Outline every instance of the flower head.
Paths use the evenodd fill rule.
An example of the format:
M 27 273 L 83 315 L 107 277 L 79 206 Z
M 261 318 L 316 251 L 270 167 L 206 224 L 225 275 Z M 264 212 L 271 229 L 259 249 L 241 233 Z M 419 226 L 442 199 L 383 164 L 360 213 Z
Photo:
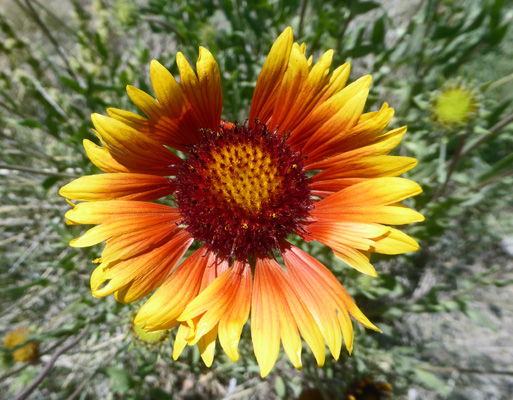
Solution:
M 446 84 L 444 88 L 435 94 L 432 101 L 432 112 L 435 120 L 441 125 L 447 128 L 452 129 L 466 125 L 476 113 L 478 106 L 478 102 L 476 94 L 473 90 L 468 88 L 461 80 L 457 81 L 451 81 Z
M 373 381 L 371 378 L 366 378 L 353 384 L 349 390 L 346 397 L 347 400 L 383 400 L 392 398 L 392 393 L 393 389 L 392 385 L 386 382 Z
M 15 362 L 22 362 L 31 361 L 37 358 L 39 353 L 39 342 L 33 341 L 28 342 L 29 340 L 27 336 L 34 333 L 27 328 L 18 328 L 9 332 L 4 338 L 4 343 L 7 349 L 11 350 L 24 343 L 29 342 L 18 348 L 13 352 L 13 358 Z
M 81 248 L 105 241 L 106 245 L 90 283 L 95 297 L 113 294 L 119 302 L 133 302 L 156 290 L 140 310 L 134 322 L 149 332 L 166 330 L 179 325 L 172 355 L 176 360 L 186 345 L 198 345 L 205 364 L 211 365 L 217 339 L 228 356 L 235 361 L 241 332 L 251 313 L 251 336 L 262 376 L 268 375 L 278 357 L 280 341 L 295 367 L 301 368 L 301 335 L 321 366 L 325 360 L 325 341 L 334 357 L 338 360 L 343 340 L 348 351 L 352 351 L 353 333 L 350 316 L 368 328 L 378 330 L 358 308 L 332 273 L 322 264 L 287 240 L 293 234 L 307 241 L 317 240 L 333 249 L 335 255 L 364 274 L 377 274 L 369 261 L 369 253 L 398 254 L 418 249 L 417 242 L 388 224 L 398 225 L 424 220 L 420 214 L 399 204 L 402 200 L 422 192 L 417 184 L 397 176 L 417 165 L 415 159 L 387 155 L 407 132 L 405 127 L 383 133 L 394 112 L 386 103 L 377 111 L 362 114 L 371 81 L 368 75 L 347 86 L 349 63 L 330 71 L 333 51 L 326 52 L 315 65 L 305 55 L 305 46 L 294 43 L 291 28 L 287 28 L 274 43 L 257 82 L 247 123 L 241 124 L 221 120 L 222 102 L 219 67 L 209 51 L 201 47 L 195 72 L 181 53 L 176 54 L 181 84 L 159 63 L 151 62 L 151 77 L 156 98 L 130 86 L 127 90 L 132 101 L 146 114 L 146 118 L 123 110 L 108 109 L 109 117 L 94 114 L 92 118 L 101 147 L 87 140 L 83 142 L 90 160 L 106 174 L 82 177 L 61 188 L 61 196 L 80 201 L 66 215 L 70 224 L 98 224 L 70 244 Z M 180 264 L 180 260 L 195 241 L 200 246 Z M 151 202 L 158 199 L 171 199 L 172 205 Z M 275 260 L 280 253 L 284 267 Z

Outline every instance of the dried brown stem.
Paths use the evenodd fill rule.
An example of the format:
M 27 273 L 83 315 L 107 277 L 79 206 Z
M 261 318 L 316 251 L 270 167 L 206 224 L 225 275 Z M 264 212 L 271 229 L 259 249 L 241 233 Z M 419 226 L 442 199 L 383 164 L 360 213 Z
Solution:
M 61 355 L 74 346 L 83 338 L 89 329 L 89 325 L 86 325 L 82 330 L 80 334 L 72 341 L 65 345 L 61 347 L 57 350 L 43 369 L 30 385 L 25 388 L 14 400 L 23 400 L 27 399 L 30 395 L 44 379 L 48 375 L 52 369 L 54 364 Z
M 48 39 L 55 48 L 59 57 L 61 58 L 64 63 L 69 74 L 83 87 L 83 83 L 79 76 L 76 75 L 66 55 L 61 47 L 58 42 L 44 23 L 39 16 L 39 15 L 32 5 L 31 0 L 25 0 L 26 8 L 22 7 L 20 0 L 14 0 L 25 12 L 27 12 L 34 21 L 41 29 L 43 33 Z
M 306 11 L 306 7 L 308 0 L 302 0 L 300 10 L 300 17 L 298 31 L 298 38 L 300 38 L 302 37 L 305 11 Z
M 49 171 L 42 170 L 28 167 L 11 165 L 2 163 L 0 163 L 0 169 L 4 169 L 20 171 L 27 172 L 44 175 L 50 176 L 54 176 L 66 178 L 75 178 L 79 177 L 77 175 L 57 172 Z
M 470 374 L 479 374 L 484 375 L 488 374 L 495 375 L 513 375 L 513 371 L 505 370 L 489 370 L 491 369 L 484 370 L 468 368 L 451 367 L 428 365 L 420 365 L 415 368 L 421 369 L 426 371 L 439 372 L 454 372 Z

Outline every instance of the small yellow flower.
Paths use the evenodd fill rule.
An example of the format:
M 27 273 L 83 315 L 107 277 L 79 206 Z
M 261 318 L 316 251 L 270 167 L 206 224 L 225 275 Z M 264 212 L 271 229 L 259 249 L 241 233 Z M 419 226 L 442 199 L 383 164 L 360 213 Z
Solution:
M 478 106 L 478 102 L 475 93 L 460 82 L 451 82 L 438 93 L 434 97 L 432 107 L 432 111 L 435 119 L 439 124 L 447 128 L 454 128 L 466 125 L 476 113 Z
M 13 358 L 15 362 L 24 362 L 33 360 L 38 357 L 39 347 L 39 342 L 33 341 L 16 349 L 13 353 Z M 26 335 L 33 333 L 33 332 L 26 328 L 19 328 L 10 332 L 5 336 L 4 341 L 5 346 L 10 350 L 14 349 L 17 346 L 29 340 Z

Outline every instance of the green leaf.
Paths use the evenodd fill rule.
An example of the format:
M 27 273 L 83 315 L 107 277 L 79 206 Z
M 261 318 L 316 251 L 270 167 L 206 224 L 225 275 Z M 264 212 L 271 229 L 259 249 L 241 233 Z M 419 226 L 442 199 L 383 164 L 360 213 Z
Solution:
M 352 11 L 354 15 L 364 14 L 372 10 L 381 6 L 379 3 L 371 1 L 365 1 L 361 2 L 356 2 L 352 7 Z
M 94 37 L 97 51 L 98 51 L 102 58 L 107 59 L 108 57 L 108 51 L 104 44 L 102 39 L 100 35 L 97 32 Z
M 59 77 L 59 78 L 65 85 L 73 90 L 78 93 L 83 94 L 85 93 L 85 91 L 80 85 L 77 81 L 74 80 L 64 76 Z
M 380 45 L 384 43 L 385 33 L 385 29 L 384 16 L 383 16 L 378 19 L 375 22 L 371 36 L 371 41 L 373 45 Z
M 491 45 L 498 45 L 504 38 L 506 34 L 509 25 L 508 24 L 504 24 L 504 25 L 496 27 L 491 33 L 490 35 L 490 39 Z
M 347 57 L 357 58 L 365 56 L 371 53 L 376 49 L 373 45 L 362 45 L 360 46 L 356 46 L 346 52 Z
M 498 329 L 494 323 L 486 316 L 480 311 L 476 309 L 467 307 L 465 307 L 463 311 L 468 317 L 479 325 L 485 327 L 489 328 L 495 331 L 499 330 Z
M 493 27 L 495 24 L 495 26 L 499 24 L 501 19 L 501 13 L 504 7 L 504 0 L 495 0 L 491 7 L 490 8 L 490 23 Z
M 111 388 L 114 392 L 125 393 L 134 386 L 134 381 L 132 378 L 130 373 L 124 369 L 119 368 L 115 367 L 108 367 L 105 372 L 109 378 L 109 383 Z
M 41 128 L 42 125 L 41 124 L 39 121 L 31 119 L 26 119 L 19 122 L 18 123 L 19 125 L 32 128 Z
M 28 284 L 17 286 L 13 286 L 5 288 L 0 288 L 0 296 L 8 295 L 13 297 L 18 298 L 25 294 L 26 290 L 34 286 L 46 286 L 51 282 L 47 279 L 42 278 Z
M 457 35 L 464 23 L 464 20 L 454 26 L 443 25 L 437 26 L 434 33 L 433 34 L 432 39 L 436 40 L 439 39 L 451 38 Z
M 480 183 L 500 175 L 504 173 L 513 168 L 513 152 L 507 156 L 503 158 L 492 166 L 488 171 L 479 176 L 478 181 Z
M 463 32 L 469 32 L 476 29 L 481 26 L 486 16 L 486 12 L 487 11 L 483 10 L 477 16 L 467 28 L 465 28 Z
M 503 287 L 511 285 L 513 285 L 513 279 L 508 279 L 510 280 L 499 280 L 491 281 L 490 283 L 495 286 L 498 287 Z
M 449 391 L 444 381 L 437 377 L 434 373 L 420 368 L 421 367 L 416 367 L 414 371 L 418 379 L 425 385 L 430 388 L 434 389 L 443 396 L 445 397 L 449 395 Z
M 173 398 L 171 394 L 170 393 L 158 388 L 151 388 L 150 390 L 149 397 L 150 399 L 159 400 L 172 400 Z
M 280 398 L 285 398 L 286 394 L 286 388 L 285 384 L 283 380 L 280 376 L 277 376 L 274 384 L 276 393 Z
M 49 189 L 57 183 L 62 178 L 57 176 L 51 176 L 49 177 L 43 181 L 42 185 L 45 190 L 47 190 Z
M 75 253 L 71 253 L 60 259 L 56 266 L 58 268 L 62 268 L 66 270 L 70 270 L 74 269 L 76 265 L 73 261 L 73 257 L 74 259 L 76 255 Z

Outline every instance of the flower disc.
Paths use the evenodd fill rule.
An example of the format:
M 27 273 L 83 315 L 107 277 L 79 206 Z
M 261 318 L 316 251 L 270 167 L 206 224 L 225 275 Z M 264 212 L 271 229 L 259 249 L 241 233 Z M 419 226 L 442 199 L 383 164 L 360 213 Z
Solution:
M 178 176 L 178 186 L 176 198 L 180 213 L 189 232 L 198 240 L 207 244 L 210 250 L 223 254 L 234 255 L 240 258 L 259 253 L 264 254 L 271 248 L 277 248 L 279 240 L 296 230 L 303 224 L 311 205 L 310 193 L 302 161 L 303 157 L 297 152 L 292 151 L 286 142 L 287 137 L 276 132 L 268 132 L 265 125 L 257 124 L 252 128 L 232 124 L 221 127 L 218 131 L 203 130 L 204 139 L 191 147 L 189 156 L 185 162 Z

